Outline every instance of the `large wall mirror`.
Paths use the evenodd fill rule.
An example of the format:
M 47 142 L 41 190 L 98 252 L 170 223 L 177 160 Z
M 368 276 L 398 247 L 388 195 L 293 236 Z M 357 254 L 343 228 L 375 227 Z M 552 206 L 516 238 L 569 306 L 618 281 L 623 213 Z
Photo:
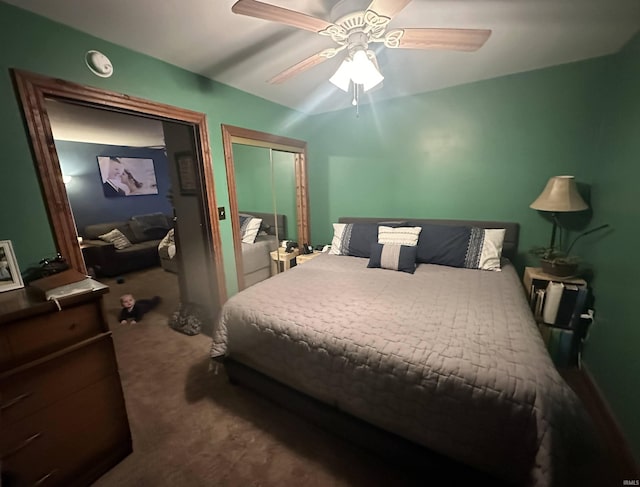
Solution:
M 230 207 L 237 273 L 238 289 L 243 289 L 269 277 L 280 271 L 280 265 L 273 265 L 272 252 L 284 252 L 279 243 L 284 240 L 295 241 L 301 245 L 309 242 L 309 226 L 306 161 L 306 142 L 257 131 L 222 124 L 222 129 Z

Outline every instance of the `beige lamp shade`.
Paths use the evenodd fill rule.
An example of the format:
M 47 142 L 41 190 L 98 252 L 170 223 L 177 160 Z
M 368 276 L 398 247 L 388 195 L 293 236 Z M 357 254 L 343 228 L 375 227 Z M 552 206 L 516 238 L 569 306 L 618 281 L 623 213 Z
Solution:
M 530 208 L 542 211 L 557 212 L 570 212 L 586 210 L 588 206 L 578 192 L 574 176 L 556 176 L 549 179 L 543 191 L 534 202 L 530 204 Z

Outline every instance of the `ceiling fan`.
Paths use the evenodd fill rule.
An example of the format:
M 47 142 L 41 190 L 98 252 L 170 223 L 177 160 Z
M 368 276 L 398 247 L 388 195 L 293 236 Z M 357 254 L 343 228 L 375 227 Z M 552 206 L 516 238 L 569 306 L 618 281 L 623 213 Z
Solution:
M 354 1 L 344 0 L 338 3 L 332 11 L 337 19 L 331 22 L 296 11 L 255 0 L 239 0 L 231 7 L 234 13 L 281 23 L 329 37 L 339 46 L 325 49 L 286 69 L 269 80 L 273 84 L 282 83 L 299 74 L 335 56 L 344 49 L 348 52 L 344 60 L 330 81 L 344 91 L 348 91 L 352 82 L 356 93 L 359 87 L 366 91 L 380 83 L 383 78 L 378 67 L 375 54 L 368 46 L 373 43 L 382 43 L 385 47 L 393 49 L 438 49 L 464 51 L 474 51 L 482 47 L 491 34 L 491 30 L 482 29 L 430 28 L 402 28 L 387 30 L 388 25 L 392 18 L 408 5 L 412 0 L 374 0 L 363 10 L 347 10 Z

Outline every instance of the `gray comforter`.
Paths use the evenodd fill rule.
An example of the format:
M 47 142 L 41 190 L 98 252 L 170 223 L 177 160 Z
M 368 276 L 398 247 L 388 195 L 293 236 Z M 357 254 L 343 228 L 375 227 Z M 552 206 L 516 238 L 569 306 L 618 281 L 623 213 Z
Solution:
M 588 483 L 583 474 L 596 451 L 581 403 L 555 370 L 538 332 L 514 268 L 507 262 L 501 273 L 421 264 L 415 274 L 367 268 L 368 259 L 324 254 L 300 266 L 258 284 L 232 297 L 225 305 L 212 344 L 211 357 L 228 356 L 309 395 L 378 426 L 472 466 L 521 485 L 571 485 Z

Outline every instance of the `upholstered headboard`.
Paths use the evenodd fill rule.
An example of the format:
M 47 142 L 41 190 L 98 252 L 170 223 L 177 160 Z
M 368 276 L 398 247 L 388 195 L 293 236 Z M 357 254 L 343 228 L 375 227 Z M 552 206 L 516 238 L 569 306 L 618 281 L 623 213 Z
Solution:
M 256 217 L 262 219 L 263 223 L 269 225 L 270 228 L 267 231 L 268 234 L 275 235 L 275 227 L 277 223 L 278 229 L 278 236 L 280 240 L 287 240 L 287 228 L 286 224 L 287 222 L 285 214 L 264 213 L 251 211 L 247 212 L 241 211 L 238 213 L 251 215 Z
M 339 217 L 339 223 L 365 223 L 388 222 L 406 222 L 407 225 L 431 224 L 438 225 L 466 225 L 489 229 L 504 228 L 506 229 L 502 255 L 513 261 L 517 255 L 518 250 L 519 230 L 519 223 L 513 222 L 482 221 L 468 220 L 423 219 L 407 218 L 382 218 L 360 217 Z

